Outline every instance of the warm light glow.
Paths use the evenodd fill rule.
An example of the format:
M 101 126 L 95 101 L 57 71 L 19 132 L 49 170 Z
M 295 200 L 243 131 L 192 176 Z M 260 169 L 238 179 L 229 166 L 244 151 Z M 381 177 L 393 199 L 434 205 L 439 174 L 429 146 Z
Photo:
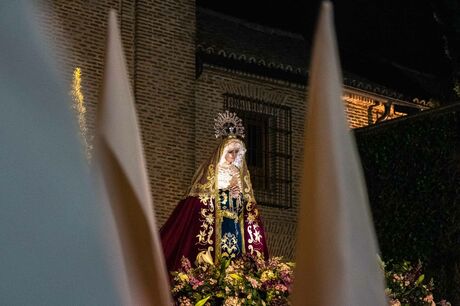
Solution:
M 73 108 L 77 115 L 80 132 L 81 139 L 85 148 L 86 154 L 88 161 L 91 159 L 91 154 L 92 146 L 90 143 L 86 121 L 86 108 L 84 104 L 84 96 L 81 89 L 81 67 L 76 67 L 73 73 L 72 90 L 71 92 L 73 100 Z
M 353 93 L 344 92 L 343 96 L 342 94 L 342 99 L 345 101 L 352 103 L 367 105 L 372 105 L 377 101 L 372 98 L 361 95 L 360 95 Z

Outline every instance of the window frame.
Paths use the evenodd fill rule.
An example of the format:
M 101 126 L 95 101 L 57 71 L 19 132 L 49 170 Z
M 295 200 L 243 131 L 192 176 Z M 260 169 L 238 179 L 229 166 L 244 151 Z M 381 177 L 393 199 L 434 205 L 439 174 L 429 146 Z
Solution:
M 291 108 L 283 105 L 279 105 L 258 99 L 230 93 L 223 94 L 224 104 L 224 110 L 228 110 L 235 113 L 243 120 L 243 124 L 245 128 L 246 136 L 244 140 L 248 150 L 247 160 L 255 195 L 257 202 L 261 205 L 285 209 L 292 208 L 292 123 Z M 252 157 L 255 152 L 250 152 L 252 144 L 248 144 L 251 132 L 248 126 L 252 124 L 266 127 L 262 133 L 264 138 L 261 143 L 264 147 L 257 154 L 262 154 L 262 168 L 254 167 L 252 160 L 248 159 L 250 153 Z

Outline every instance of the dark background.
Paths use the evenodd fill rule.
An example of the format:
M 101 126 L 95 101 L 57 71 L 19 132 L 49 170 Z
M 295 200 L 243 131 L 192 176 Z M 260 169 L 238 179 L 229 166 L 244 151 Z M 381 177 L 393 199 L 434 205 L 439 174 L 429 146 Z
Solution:
M 460 305 L 460 221 L 460 212 L 458 208 L 460 204 L 460 104 L 456 104 L 379 124 L 354 130 L 364 172 L 377 235 L 382 256 L 385 261 L 394 260 L 398 262 L 406 260 L 416 263 L 421 259 L 427 280 L 433 277 L 435 287 L 434 296 L 436 301 L 446 299 L 454 305 Z
M 334 2 L 336 30 L 342 64 L 345 70 L 370 79 L 383 85 L 404 91 L 404 81 L 399 75 L 409 76 L 422 80 L 433 97 L 441 100 L 441 104 L 448 104 L 459 100 L 453 89 L 460 74 L 457 60 L 460 47 L 460 0 L 455 0 L 343 0 Z M 308 43 L 311 42 L 320 2 L 316 0 L 286 0 L 282 1 L 268 0 L 254 0 L 250 1 L 236 0 L 230 1 L 198 0 L 197 5 L 246 20 L 264 25 L 302 34 Z

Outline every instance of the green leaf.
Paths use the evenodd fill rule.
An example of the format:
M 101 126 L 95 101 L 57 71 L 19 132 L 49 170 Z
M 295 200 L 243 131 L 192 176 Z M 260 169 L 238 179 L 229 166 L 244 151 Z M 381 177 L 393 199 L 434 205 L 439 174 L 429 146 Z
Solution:
M 425 275 L 423 274 L 421 275 L 420 275 L 416 282 L 416 285 L 418 285 L 422 283 L 425 277 Z
M 199 301 L 194 305 L 196 306 L 203 306 L 211 296 L 207 296 L 207 297 Z
M 224 292 L 220 291 L 219 291 L 214 295 L 219 298 L 223 298 L 225 296 Z

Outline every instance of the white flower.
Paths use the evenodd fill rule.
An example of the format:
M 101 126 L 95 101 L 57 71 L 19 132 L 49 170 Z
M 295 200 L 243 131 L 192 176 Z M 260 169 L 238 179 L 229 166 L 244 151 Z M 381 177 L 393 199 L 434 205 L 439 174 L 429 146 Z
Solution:
M 208 265 L 214 265 L 214 262 L 212 257 L 210 248 L 209 247 L 207 251 L 202 251 L 197 255 L 196 260 L 197 265 L 207 264 Z

